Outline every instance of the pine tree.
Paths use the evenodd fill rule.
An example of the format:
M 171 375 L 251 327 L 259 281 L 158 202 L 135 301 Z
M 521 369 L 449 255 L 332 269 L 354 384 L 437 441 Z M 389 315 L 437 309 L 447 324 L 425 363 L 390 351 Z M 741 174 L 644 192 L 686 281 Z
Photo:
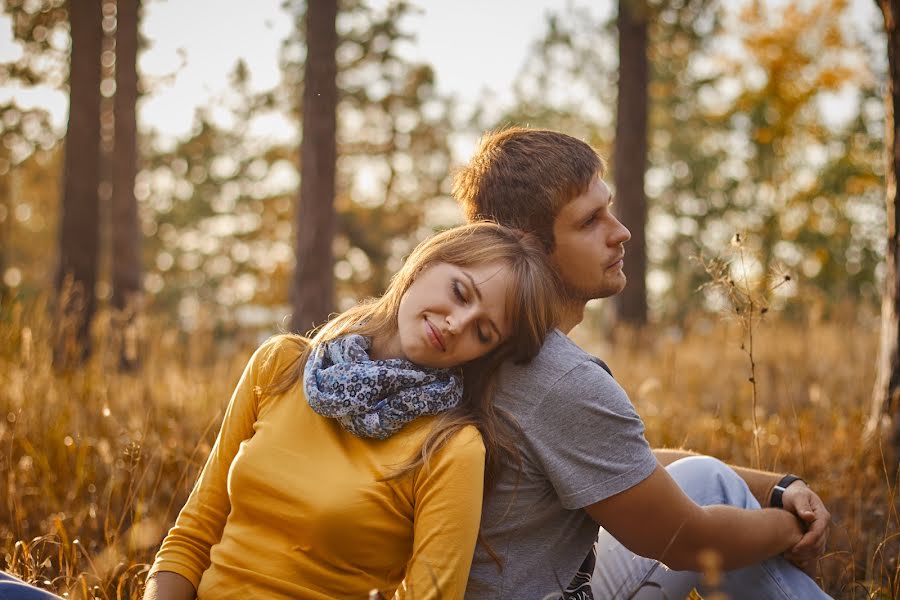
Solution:
M 140 305 L 142 232 L 139 225 L 137 201 L 134 192 L 136 174 L 138 165 L 136 105 L 138 97 L 137 55 L 140 0 L 116 0 L 115 65 L 116 89 L 114 99 L 114 149 L 112 159 L 112 204 L 111 217 L 112 301 L 121 318 L 120 328 L 126 333 L 122 346 L 121 363 L 127 367 L 135 366 L 137 358 L 133 336 L 133 318 Z
M 303 91 L 301 161 L 301 184 L 295 231 L 296 267 L 292 289 L 292 330 L 303 333 L 325 322 L 333 308 L 334 287 L 332 246 L 335 227 L 335 201 L 337 72 L 336 56 L 338 40 L 336 29 L 337 0 L 319 0 L 308 4 L 306 16 L 306 34 L 307 50 Z
M 647 161 L 648 95 L 649 63 L 647 53 L 649 8 L 645 0 L 620 0 L 617 21 L 619 36 L 619 77 L 613 175 L 616 191 L 615 210 L 619 218 L 632 234 L 628 244 L 624 271 L 628 280 L 627 287 L 616 297 L 617 315 L 623 322 L 640 326 L 647 322 L 646 259 L 645 229 L 647 218 L 647 205 L 644 190 L 644 178 Z
M 101 49 L 103 36 L 101 0 L 86 0 L 72 7 L 69 13 L 71 33 L 70 104 L 68 126 L 66 137 L 58 268 L 56 279 L 59 304 L 61 343 L 57 350 L 57 360 L 64 364 L 72 357 L 80 359 L 90 353 L 89 329 L 96 305 L 95 290 L 98 268 L 99 234 L 100 132 L 100 97 Z

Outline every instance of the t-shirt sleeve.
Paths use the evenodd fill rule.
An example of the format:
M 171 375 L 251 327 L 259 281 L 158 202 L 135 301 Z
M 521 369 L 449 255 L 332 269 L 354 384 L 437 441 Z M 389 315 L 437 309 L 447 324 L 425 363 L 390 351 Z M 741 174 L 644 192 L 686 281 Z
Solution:
M 541 464 L 564 508 L 572 510 L 583 508 L 628 489 L 647 478 L 656 467 L 657 462 L 644 435 L 644 426 L 624 390 L 602 367 L 592 361 L 585 361 L 574 368 L 555 383 L 531 415 L 525 438 Z
M 242 442 L 252 437 L 259 409 L 261 385 L 266 385 L 272 367 L 283 361 L 283 355 L 290 354 L 283 348 L 297 345 L 275 338 L 258 348 L 245 368 L 228 404 L 217 439 L 188 499 L 177 518 L 175 524 L 164 539 L 148 577 L 160 571 L 174 572 L 186 578 L 197 588 L 203 572 L 210 566 L 210 548 L 219 541 L 230 509 L 230 502 L 227 491 L 227 477 L 232 462 Z
M 482 504 L 485 452 L 483 441 L 476 428 L 469 426 L 458 433 L 433 457 L 431 467 L 427 473 L 423 470 L 417 475 L 414 487 L 415 500 L 413 552 L 403 581 L 394 596 L 394 600 L 446 600 L 463 599 L 478 535 Z

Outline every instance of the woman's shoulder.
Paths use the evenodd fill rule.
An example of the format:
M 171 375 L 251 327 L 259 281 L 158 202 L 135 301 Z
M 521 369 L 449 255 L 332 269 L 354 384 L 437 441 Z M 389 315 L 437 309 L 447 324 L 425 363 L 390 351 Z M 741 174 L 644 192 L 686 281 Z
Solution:
M 473 454 L 483 456 L 485 452 L 485 446 L 479 429 L 474 424 L 468 424 L 460 427 L 450 434 L 441 445 L 435 456 L 445 456 L 452 459 L 463 454 Z M 407 425 L 391 438 L 403 448 L 402 452 L 406 452 L 410 446 L 417 447 L 422 444 L 440 423 L 440 418 L 436 415 L 417 418 Z
M 448 439 L 446 447 L 447 452 L 452 454 L 469 453 L 476 454 L 483 457 L 485 453 L 485 447 L 481 433 L 476 426 L 471 424 L 464 426 L 457 431 Z
M 259 378 L 269 383 L 287 371 L 296 369 L 299 361 L 310 345 L 309 339 L 295 334 L 279 334 L 271 337 L 261 344 L 255 352 L 252 360 L 258 370 Z
M 271 363 L 286 362 L 291 362 L 299 357 L 306 351 L 311 342 L 305 337 L 295 334 L 279 334 L 270 337 L 259 346 L 255 353 L 261 364 L 266 365 Z

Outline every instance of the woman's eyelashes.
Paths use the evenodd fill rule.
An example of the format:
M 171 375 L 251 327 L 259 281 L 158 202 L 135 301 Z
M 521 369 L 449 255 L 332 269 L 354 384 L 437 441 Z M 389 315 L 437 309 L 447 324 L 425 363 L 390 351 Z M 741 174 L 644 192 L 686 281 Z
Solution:
M 459 302 L 464 305 L 468 304 L 468 292 L 460 280 L 454 279 L 452 282 L 451 287 L 454 295 Z M 488 334 L 485 334 L 480 324 L 475 326 L 475 335 L 480 342 L 484 344 L 490 344 L 492 340 Z
M 463 287 L 460 281 L 456 279 L 454 279 L 451 286 L 454 294 L 458 301 L 463 304 L 469 303 L 467 297 L 463 293 Z

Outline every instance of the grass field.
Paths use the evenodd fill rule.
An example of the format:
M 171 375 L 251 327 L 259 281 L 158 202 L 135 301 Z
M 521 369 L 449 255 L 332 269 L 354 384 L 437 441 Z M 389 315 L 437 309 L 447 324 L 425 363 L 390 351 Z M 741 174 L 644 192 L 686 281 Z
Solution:
M 117 373 L 118 345 L 104 316 L 98 319 L 95 356 L 82 368 L 58 374 L 51 367 L 51 324 L 43 304 L 4 306 L 0 312 L 0 483 L 5 489 L 0 506 L 0 542 L 4 556 L 3 569 L 68 597 L 139 598 L 144 577 L 161 538 L 172 523 L 210 449 L 231 390 L 258 339 L 218 343 L 209 329 L 185 334 L 152 322 L 140 325 L 149 340 L 139 374 Z M 847 317 L 828 322 L 787 323 L 773 319 L 755 327 L 755 345 L 759 458 L 762 468 L 803 474 L 825 500 L 835 518 L 827 555 L 819 562 L 819 582 L 835 598 L 900 598 L 900 527 L 896 495 L 878 449 L 860 443 L 873 383 L 878 321 Z M 612 338 L 599 342 L 587 330 L 576 331 L 576 339 L 608 362 L 645 420 L 652 446 L 688 447 L 740 465 L 757 466 L 747 354 L 741 350 L 741 325 L 717 318 L 699 318 L 684 330 L 660 327 L 640 332 L 618 330 Z

